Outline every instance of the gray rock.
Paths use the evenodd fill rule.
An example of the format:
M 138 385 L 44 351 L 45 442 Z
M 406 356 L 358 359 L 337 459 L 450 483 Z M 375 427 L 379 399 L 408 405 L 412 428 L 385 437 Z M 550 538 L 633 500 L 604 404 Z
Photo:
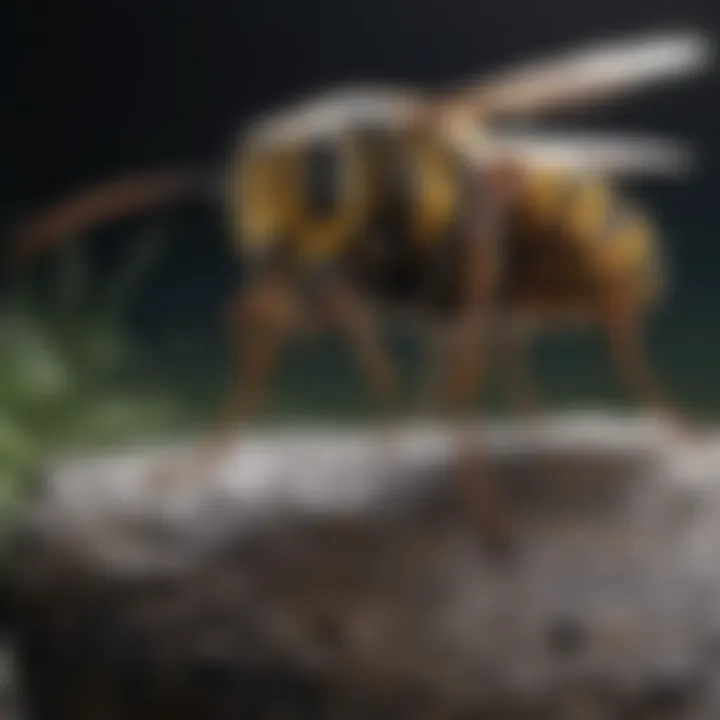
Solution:
M 89 717 L 92 711 L 115 717 L 521 718 L 720 718 L 720 484 L 720 444 L 712 439 L 684 444 L 650 421 L 598 415 L 558 417 L 540 428 L 510 425 L 482 428 L 487 465 L 509 511 L 518 543 L 515 555 L 501 564 L 488 553 L 452 481 L 454 436 L 448 428 L 416 425 L 397 432 L 393 449 L 384 453 L 382 431 L 282 431 L 248 438 L 202 482 L 160 493 L 144 482 L 158 458 L 183 452 L 180 447 L 58 462 L 46 474 L 43 490 L 18 537 L 22 563 L 13 580 L 18 596 L 17 628 L 32 696 L 47 698 L 37 717 Z

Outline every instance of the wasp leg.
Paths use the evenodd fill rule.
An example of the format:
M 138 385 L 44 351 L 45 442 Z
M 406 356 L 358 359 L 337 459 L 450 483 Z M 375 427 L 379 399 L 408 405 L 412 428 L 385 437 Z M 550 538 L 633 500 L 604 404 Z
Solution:
M 443 369 L 448 366 L 447 349 L 447 338 L 441 328 L 433 326 L 425 331 L 423 339 L 424 365 L 421 391 L 419 395 L 416 411 L 420 417 L 433 418 L 439 413 L 441 405 L 441 392 L 443 385 L 446 380 L 443 376 Z
M 471 415 L 482 387 L 485 373 L 482 363 L 485 347 L 485 330 L 477 331 L 483 324 L 477 315 L 473 320 L 474 330 L 470 336 L 466 325 L 457 327 L 452 341 L 454 361 L 450 362 L 447 375 L 445 396 L 449 404 L 445 406 L 453 417 L 461 421 L 457 438 L 456 465 L 454 472 L 456 492 L 464 504 L 474 529 L 484 540 L 489 551 L 494 556 L 505 557 L 513 550 L 513 525 L 507 505 L 498 487 L 496 479 L 489 468 L 482 438 L 479 430 L 466 423 Z
M 322 295 L 325 305 L 325 310 L 331 322 L 345 334 L 374 399 L 376 406 L 385 417 L 394 417 L 399 411 L 399 397 L 397 372 L 391 357 L 379 334 L 377 326 L 368 303 L 347 283 L 336 279 L 325 288 Z
M 483 361 L 487 356 L 487 341 L 495 308 L 495 290 L 497 286 L 497 245 L 489 243 L 470 243 L 460 282 L 464 292 L 463 307 L 453 326 L 450 337 L 450 351 L 443 397 L 449 413 L 461 421 L 455 475 L 457 493 L 466 506 L 474 528 L 485 541 L 488 549 L 495 556 L 505 557 L 512 552 L 514 536 L 510 514 L 506 503 L 488 466 L 482 441 L 476 429 L 468 426 L 465 422 L 475 409 L 486 373 Z
M 530 332 L 524 327 L 512 327 L 502 330 L 498 339 L 499 368 L 511 407 L 522 416 L 537 420 L 541 414 L 542 404 L 532 379 L 529 364 L 529 360 L 531 340 Z
M 608 291 L 600 305 L 600 322 L 607 339 L 613 363 L 624 382 L 637 397 L 642 404 L 654 411 L 663 419 L 669 422 L 671 426 L 682 434 L 686 433 L 690 426 L 666 395 L 664 390 L 654 376 L 646 356 L 644 338 L 643 305 L 637 296 L 623 287 L 613 287 L 612 292 Z
M 289 286 L 277 278 L 269 277 L 258 281 L 248 291 L 242 291 L 231 301 L 228 316 L 229 333 L 235 368 L 229 400 L 216 425 L 190 462 L 184 462 L 181 468 L 166 468 L 158 480 L 175 484 L 185 478 L 196 480 L 208 476 L 233 445 L 240 427 L 261 412 L 267 396 L 267 391 L 288 331 L 294 323 L 297 306 Z
M 324 289 L 323 298 L 328 318 L 334 326 L 344 333 L 372 395 L 375 409 L 379 412 L 385 427 L 381 437 L 380 462 L 391 474 L 399 439 L 397 422 L 400 411 L 398 375 L 393 361 L 379 333 L 378 328 L 368 303 L 348 284 L 336 278 L 329 286 Z
M 229 402 L 217 426 L 216 437 L 220 439 L 229 437 L 244 423 L 262 411 L 267 398 L 269 386 L 278 362 L 283 343 L 291 327 L 297 324 L 297 304 L 289 286 L 277 280 L 270 280 L 265 284 L 261 284 L 239 297 L 231 306 L 229 317 L 229 334 L 236 365 L 234 380 L 229 396 Z

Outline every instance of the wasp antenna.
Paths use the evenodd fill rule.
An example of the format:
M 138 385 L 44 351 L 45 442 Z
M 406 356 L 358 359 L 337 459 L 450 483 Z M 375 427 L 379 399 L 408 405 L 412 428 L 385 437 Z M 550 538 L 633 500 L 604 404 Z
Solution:
M 99 227 L 190 198 L 215 196 L 214 174 L 205 168 L 182 167 L 155 171 L 147 171 L 93 185 L 59 201 L 29 217 L 15 228 L 10 247 L 13 262 L 22 263 L 30 260 L 40 254 L 74 238 L 80 237 Z

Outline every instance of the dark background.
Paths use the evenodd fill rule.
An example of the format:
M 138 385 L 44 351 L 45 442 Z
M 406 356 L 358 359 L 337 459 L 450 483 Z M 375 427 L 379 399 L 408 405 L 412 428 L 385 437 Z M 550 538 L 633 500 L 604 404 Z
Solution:
M 715 0 L 505 0 L 265 0 L 64 0 L 14 0 L 5 12 L 0 43 L 4 49 L 3 116 L 8 121 L 2 136 L 0 188 L 6 221 L 63 194 L 114 174 L 181 161 L 220 159 L 244 118 L 302 92 L 336 83 L 372 80 L 440 84 L 534 55 L 613 35 L 679 28 L 698 28 L 720 37 L 720 4 Z M 654 207 L 664 225 L 676 284 L 653 333 L 660 367 L 673 377 L 690 403 L 720 408 L 718 316 L 720 312 L 720 216 L 717 130 L 720 126 L 720 83 L 716 72 L 687 84 L 659 89 L 576 118 L 577 125 L 670 133 L 697 143 L 704 166 L 692 183 L 656 183 L 634 189 Z M 196 349 L 217 336 L 214 314 L 231 286 L 236 268 L 223 243 L 222 227 L 213 208 L 184 207 L 161 216 L 174 247 L 138 309 L 137 323 L 147 340 L 169 327 L 183 326 Z M 563 379 L 564 395 L 570 397 L 602 383 L 592 365 L 596 347 L 563 339 L 550 354 L 541 352 L 540 364 Z M 137 222 L 103 233 L 104 262 L 112 262 L 112 250 L 132 236 Z

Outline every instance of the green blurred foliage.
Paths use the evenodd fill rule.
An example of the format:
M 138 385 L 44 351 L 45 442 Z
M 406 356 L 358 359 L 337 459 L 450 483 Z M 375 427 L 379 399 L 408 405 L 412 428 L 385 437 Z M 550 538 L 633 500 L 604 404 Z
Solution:
M 38 285 L 31 271 L 24 277 L 15 279 L 0 308 L 0 528 L 5 528 L 22 501 L 32 472 L 51 455 L 88 447 L 105 447 L 144 439 L 169 432 L 184 414 L 179 403 L 168 391 L 142 377 L 140 356 L 127 328 L 127 316 L 147 274 L 163 247 L 163 237 L 157 233 L 139 238 L 111 278 L 95 288 L 82 243 L 72 243 L 59 261 L 49 299 L 39 300 Z

